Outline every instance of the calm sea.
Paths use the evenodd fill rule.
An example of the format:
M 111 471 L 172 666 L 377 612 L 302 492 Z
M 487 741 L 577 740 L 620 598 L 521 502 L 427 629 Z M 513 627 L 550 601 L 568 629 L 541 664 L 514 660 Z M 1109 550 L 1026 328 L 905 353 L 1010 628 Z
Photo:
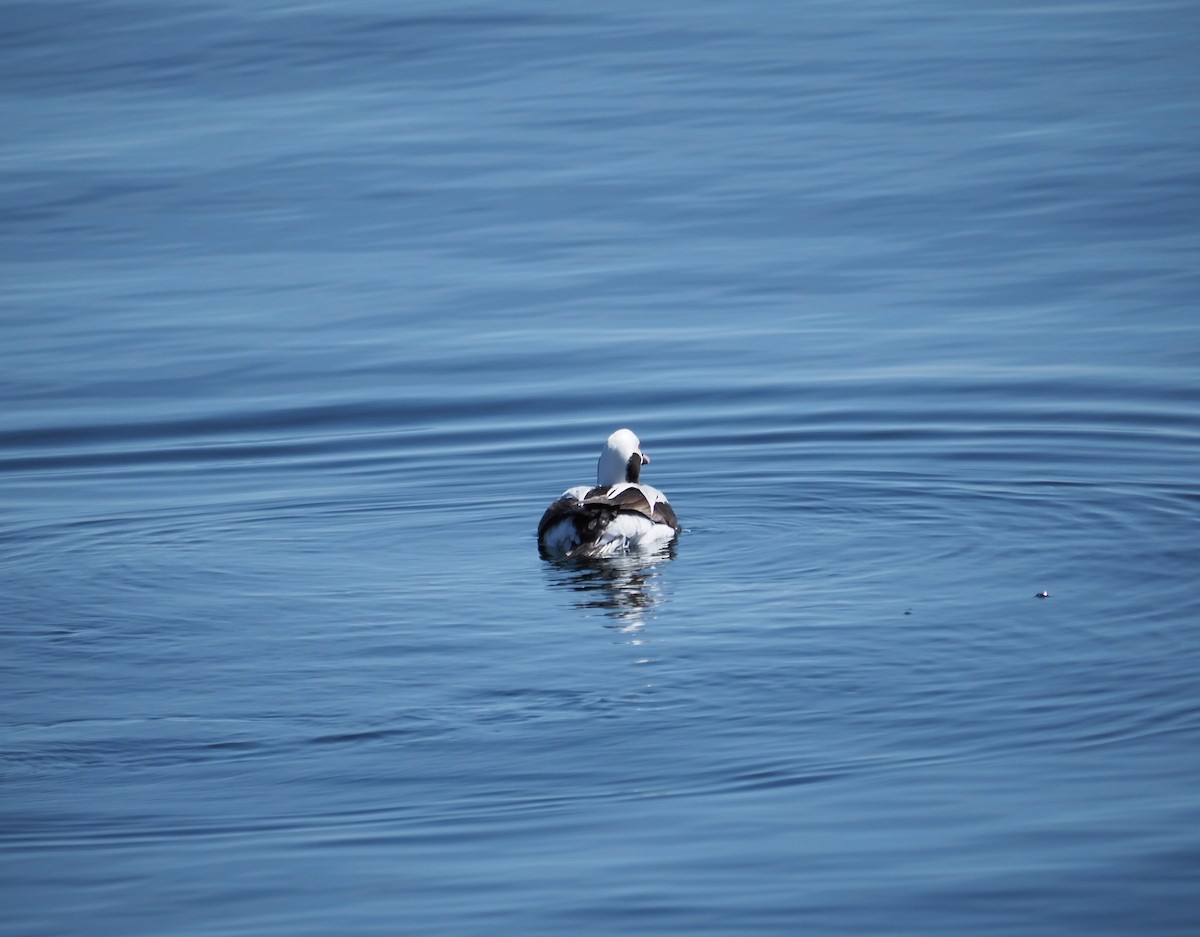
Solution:
M 7 935 L 791 935 L 1194 934 L 1200 929 L 1200 20 L 1195 2 L 680 2 L 647 3 L 58 0 L 0 5 L 0 878 L 0 929 Z M 686 530 L 671 557 L 561 566 L 539 559 L 533 533 L 542 508 L 566 486 L 591 482 L 602 440 L 621 425 L 636 430 Z

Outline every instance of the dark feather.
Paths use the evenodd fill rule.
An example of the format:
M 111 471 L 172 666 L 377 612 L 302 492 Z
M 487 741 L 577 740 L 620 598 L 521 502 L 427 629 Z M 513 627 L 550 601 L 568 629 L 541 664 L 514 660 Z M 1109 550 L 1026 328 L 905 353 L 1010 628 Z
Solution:
M 678 524 L 674 511 L 667 502 L 658 499 L 652 507 L 646 496 L 640 489 L 631 487 L 624 488 L 610 495 L 612 489 L 606 485 L 590 489 L 584 497 L 583 505 L 612 506 L 618 511 L 640 514 L 658 523 L 662 523 L 678 530 Z
M 662 501 L 656 504 L 652 515 L 652 519 L 657 522 L 670 526 L 677 531 L 680 529 L 675 512 L 668 502 Z

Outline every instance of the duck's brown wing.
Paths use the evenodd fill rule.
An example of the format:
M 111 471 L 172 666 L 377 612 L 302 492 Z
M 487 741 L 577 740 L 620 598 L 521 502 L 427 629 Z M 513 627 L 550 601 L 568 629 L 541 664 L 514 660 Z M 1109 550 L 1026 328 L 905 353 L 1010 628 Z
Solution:
M 678 522 L 674 512 L 667 500 L 656 497 L 651 501 L 639 486 L 602 486 L 591 489 L 585 495 L 582 502 L 585 506 L 606 506 L 620 512 L 627 512 L 640 514 L 657 523 L 661 523 L 678 530 Z
M 561 497 L 550 504 L 540 519 L 537 530 L 538 541 L 542 542 L 547 531 L 563 520 L 571 520 L 576 522 L 587 514 L 583 510 L 583 502 L 573 497 Z M 578 532 L 578 522 L 576 526 Z
M 573 526 L 575 545 L 571 550 L 572 554 L 578 548 L 587 549 L 599 540 L 605 528 L 621 510 L 616 505 L 602 499 L 588 501 L 565 496 L 553 502 L 544 513 L 538 525 L 538 543 L 541 548 L 546 549 L 545 538 L 548 532 L 566 520 Z

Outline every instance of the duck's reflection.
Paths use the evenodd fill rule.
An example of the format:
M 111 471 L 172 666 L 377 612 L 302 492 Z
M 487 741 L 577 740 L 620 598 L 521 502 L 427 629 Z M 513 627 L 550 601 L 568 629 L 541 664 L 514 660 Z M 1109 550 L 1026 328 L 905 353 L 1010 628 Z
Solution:
M 655 552 L 603 558 L 548 560 L 546 566 L 552 587 L 571 590 L 576 594 L 572 601 L 576 608 L 597 611 L 613 620 L 610 626 L 626 634 L 641 631 L 656 605 L 664 599 L 663 567 L 674 555 L 674 545 Z

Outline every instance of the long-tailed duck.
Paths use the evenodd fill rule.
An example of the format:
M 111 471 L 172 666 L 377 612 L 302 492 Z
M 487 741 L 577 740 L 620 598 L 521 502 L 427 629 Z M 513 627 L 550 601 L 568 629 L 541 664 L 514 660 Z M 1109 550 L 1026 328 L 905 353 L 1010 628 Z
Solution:
M 650 551 L 669 544 L 680 530 L 676 516 L 662 491 L 639 482 L 641 467 L 651 460 L 641 452 L 640 441 L 630 429 L 619 429 L 609 437 L 598 459 L 596 488 L 583 485 L 570 488 L 548 507 L 538 524 L 538 544 L 543 554 L 554 557 L 606 557 L 628 552 Z

